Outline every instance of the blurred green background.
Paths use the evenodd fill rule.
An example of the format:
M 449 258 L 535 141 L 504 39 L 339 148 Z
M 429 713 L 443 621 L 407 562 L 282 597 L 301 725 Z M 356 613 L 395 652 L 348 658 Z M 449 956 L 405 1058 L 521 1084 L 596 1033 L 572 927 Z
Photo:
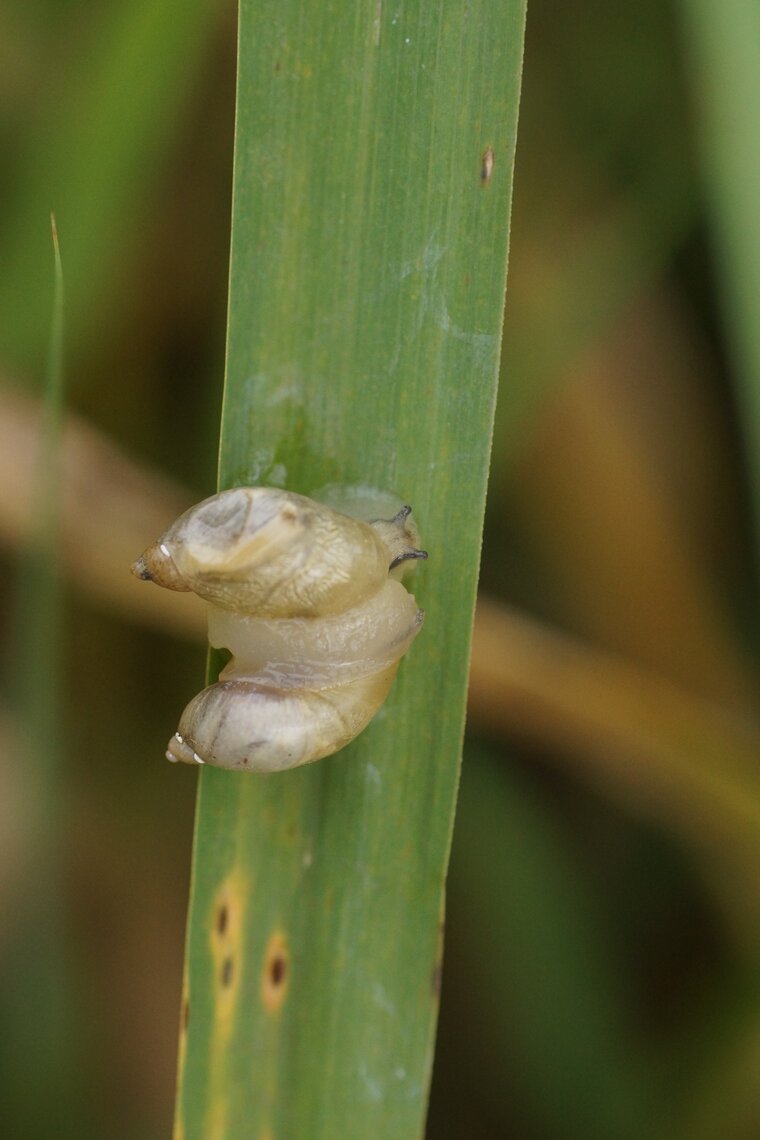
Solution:
M 752 1 L 621 4 L 589 0 L 530 0 L 520 124 L 502 376 L 473 660 L 469 726 L 450 880 L 442 1010 L 428 1132 L 430 1140 L 625 1138 L 752 1140 L 760 1135 L 760 734 L 756 679 L 758 619 L 755 532 L 758 503 L 760 226 L 752 225 L 760 200 L 760 17 Z M 5 585 L 0 767 L 0 1132 L 8 1137 L 157 1138 L 170 1134 L 195 775 L 162 762 L 165 739 L 203 672 L 204 648 L 197 611 L 172 609 L 130 580 L 128 565 L 179 511 L 213 489 L 223 361 L 234 101 L 235 9 L 228 1 L 14 1 L 0 12 L 0 539 Z M 53 292 L 49 212 L 55 209 L 65 266 L 68 414 L 61 442 L 61 594 L 35 576 L 37 451 Z M 57 634 L 28 636 L 40 596 L 46 597 Z

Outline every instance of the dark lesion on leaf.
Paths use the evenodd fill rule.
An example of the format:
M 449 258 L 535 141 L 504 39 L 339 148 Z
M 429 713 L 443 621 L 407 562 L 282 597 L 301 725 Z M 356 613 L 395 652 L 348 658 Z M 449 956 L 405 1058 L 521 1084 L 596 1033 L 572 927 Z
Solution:
M 268 1013 L 275 1013 L 281 1006 L 287 995 L 290 970 L 290 956 L 286 939 L 284 933 L 280 930 L 275 930 L 270 937 L 265 952 L 261 977 L 262 985 L 261 992 L 264 1005 Z
M 275 955 L 270 962 L 270 979 L 273 986 L 277 987 L 281 986 L 284 982 L 287 970 L 287 962 L 284 956 L 280 955 Z
M 231 985 L 234 971 L 234 963 L 232 957 L 227 956 L 223 961 L 221 971 L 221 983 L 223 988 L 227 988 Z
M 481 159 L 481 170 L 480 175 L 482 184 L 487 185 L 491 180 L 494 164 L 494 152 L 492 147 L 488 146 L 483 153 Z

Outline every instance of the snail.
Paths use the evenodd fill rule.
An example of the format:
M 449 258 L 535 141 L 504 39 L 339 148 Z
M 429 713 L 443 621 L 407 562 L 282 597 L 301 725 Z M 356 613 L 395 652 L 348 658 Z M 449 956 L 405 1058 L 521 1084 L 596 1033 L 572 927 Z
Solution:
M 172 590 L 193 591 L 208 603 L 209 644 L 232 654 L 218 681 L 197 694 L 186 707 L 166 752 L 168 760 L 259 772 L 280 771 L 331 755 L 353 740 L 366 726 L 386 699 L 401 659 L 421 627 L 424 613 L 399 580 L 416 560 L 425 558 L 407 505 L 390 518 L 365 521 L 298 494 L 276 488 L 238 487 L 212 496 L 181 515 L 132 567 L 134 575 Z

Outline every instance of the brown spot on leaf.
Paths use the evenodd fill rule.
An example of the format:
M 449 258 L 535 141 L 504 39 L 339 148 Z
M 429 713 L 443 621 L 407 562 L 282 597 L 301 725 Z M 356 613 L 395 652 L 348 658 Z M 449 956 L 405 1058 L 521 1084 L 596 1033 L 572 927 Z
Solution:
M 224 988 L 228 988 L 232 981 L 234 970 L 234 963 L 232 957 L 226 957 L 223 961 L 221 971 L 221 983 Z
M 251 887 L 249 878 L 235 865 L 221 882 L 215 894 L 209 914 L 208 929 L 209 944 L 215 979 L 215 990 L 213 1034 L 217 1044 L 228 1040 L 232 1033 L 244 974 L 246 961 L 243 949 L 244 909 Z
M 488 145 L 481 158 L 481 183 L 486 186 L 491 180 L 494 164 L 494 152 L 492 147 Z
M 275 988 L 283 984 L 287 969 L 287 964 L 285 958 L 281 956 L 277 956 L 270 962 L 270 971 L 271 983 Z
M 268 1012 L 273 1013 L 279 1009 L 283 1002 L 288 988 L 290 969 L 290 955 L 284 934 L 280 931 L 275 931 L 271 936 L 266 948 L 262 973 L 261 986 L 262 1001 Z

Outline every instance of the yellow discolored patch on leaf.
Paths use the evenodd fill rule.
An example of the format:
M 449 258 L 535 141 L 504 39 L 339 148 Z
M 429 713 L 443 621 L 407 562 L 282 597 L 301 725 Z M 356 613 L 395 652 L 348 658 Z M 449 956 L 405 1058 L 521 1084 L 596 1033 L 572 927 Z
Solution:
M 213 1034 L 219 1043 L 227 1041 L 231 1033 L 244 965 L 242 950 L 244 904 L 250 887 L 247 878 L 239 868 L 235 868 L 222 883 L 214 896 L 208 920 L 210 946 L 214 970 L 215 1013 Z
M 228 1127 L 228 1117 L 226 1097 L 222 1098 L 215 1095 L 210 1103 L 205 1128 L 203 1134 L 205 1140 L 228 1140 L 230 1133 Z
M 228 1052 L 238 1011 L 244 969 L 243 942 L 245 903 L 251 896 L 250 878 L 238 867 L 233 867 L 214 893 L 206 921 L 213 972 L 213 1018 L 209 1041 L 209 1099 L 203 1134 L 205 1140 L 221 1140 L 228 1136 L 229 1107 Z
M 179 1070 L 181 1071 L 184 1064 L 187 1046 L 187 1038 L 190 1014 L 189 991 L 189 982 L 187 965 L 186 963 L 183 975 L 179 1035 L 178 1060 Z M 182 1136 L 175 1131 L 173 1140 L 182 1140 Z

